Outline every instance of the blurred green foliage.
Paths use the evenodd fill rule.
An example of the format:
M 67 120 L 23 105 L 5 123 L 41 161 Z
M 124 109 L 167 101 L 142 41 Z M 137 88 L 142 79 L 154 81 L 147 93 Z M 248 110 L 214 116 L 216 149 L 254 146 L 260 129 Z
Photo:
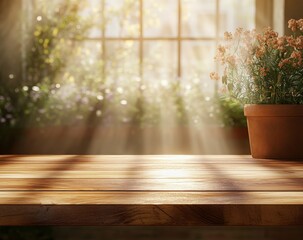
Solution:
M 243 105 L 233 98 L 232 98 L 228 96 L 220 96 L 218 100 L 218 105 L 219 109 L 218 113 L 218 119 L 221 119 L 221 123 L 225 126 L 230 127 L 246 127 L 247 125 L 246 119 L 244 116 L 244 112 Z
M 214 96 L 203 89 L 200 80 L 195 79 L 187 81 L 178 80 L 146 82 L 138 76 L 130 74 L 131 69 L 120 69 L 116 66 L 115 62 L 124 57 L 124 53 L 130 51 L 131 42 L 118 43 L 115 54 L 110 56 L 111 77 L 105 77 L 101 43 L 92 42 L 84 39 L 96 24 L 93 14 L 83 14 L 87 1 L 66 0 L 57 5 L 53 2 L 37 0 L 37 7 L 34 13 L 33 26 L 27 31 L 26 44 L 27 52 L 25 62 L 26 79 L 18 81 L 14 88 L 0 87 L 0 126 L 11 127 L 82 124 L 105 124 L 130 123 L 144 125 L 167 124 L 214 124 L 222 126 L 245 126 L 242 107 L 228 98 Z

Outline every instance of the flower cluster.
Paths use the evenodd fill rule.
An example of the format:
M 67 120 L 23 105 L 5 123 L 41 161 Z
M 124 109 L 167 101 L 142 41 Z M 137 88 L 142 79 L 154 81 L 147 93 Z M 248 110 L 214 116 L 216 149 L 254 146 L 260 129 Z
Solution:
M 242 28 L 238 28 L 234 34 L 228 33 L 224 33 L 225 44 L 218 47 L 215 59 L 223 66 L 224 70 L 222 78 L 222 82 L 227 88 L 232 96 L 244 104 L 248 103 L 263 104 L 303 104 L 303 19 L 298 20 L 290 19 L 288 25 L 292 32 L 291 36 L 280 36 L 270 28 L 265 29 L 262 33 L 258 33 L 254 30 L 245 32 Z M 210 73 L 212 79 L 216 80 L 220 77 L 215 73 Z

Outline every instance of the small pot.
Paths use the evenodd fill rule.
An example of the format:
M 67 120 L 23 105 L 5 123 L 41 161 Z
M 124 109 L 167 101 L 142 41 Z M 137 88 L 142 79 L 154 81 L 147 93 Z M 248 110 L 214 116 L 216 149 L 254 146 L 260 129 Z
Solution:
M 253 104 L 244 106 L 244 113 L 247 118 L 251 153 L 253 158 L 278 159 L 303 159 L 303 105 L 286 105 L 288 104 L 280 105 L 260 105 Z

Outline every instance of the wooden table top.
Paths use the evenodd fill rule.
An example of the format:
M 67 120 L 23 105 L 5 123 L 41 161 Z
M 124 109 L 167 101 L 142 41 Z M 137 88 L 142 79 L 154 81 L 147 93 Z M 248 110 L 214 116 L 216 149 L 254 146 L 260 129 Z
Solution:
M 228 155 L 224 156 L 190 155 L 139 155 L 135 156 L 121 155 L 110 156 L 106 155 L 93 156 L 75 155 L 46 155 L 42 156 L 28 155 L 2 155 L 0 159 L 0 225 L 230 225 L 303 225 L 303 161 L 271 160 L 253 159 L 249 156 Z

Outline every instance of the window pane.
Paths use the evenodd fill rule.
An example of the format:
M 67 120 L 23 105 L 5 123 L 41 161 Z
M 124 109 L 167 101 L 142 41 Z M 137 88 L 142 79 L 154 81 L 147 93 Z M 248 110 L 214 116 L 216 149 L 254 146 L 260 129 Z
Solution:
M 255 27 L 255 0 L 220 0 L 220 36 L 223 36 L 224 32 L 227 31 L 233 32 L 236 28 L 241 27 L 245 29 L 251 29 Z
M 102 81 L 102 64 L 103 66 L 101 55 L 102 57 L 102 44 L 98 42 L 90 41 L 73 41 L 68 41 L 61 44 L 57 45 L 57 47 L 50 56 L 50 61 L 55 63 L 60 59 L 56 59 L 57 55 L 61 53 L 61 60 L 65 59 L 66 65 L 62 72 L 57 74 L 57 79 L 59 83 L 64 82 L 68 83 L 72 82 L 83 85 L 94 82 L 96 83 Z
M 89 65 L 93 65 L 97 62 L 101 60 L 102 52 L 102 46 L 101 42 L 93 41 L 81 41 L 76 45 L 78 45 L 78 49 L 77 50 L 79 59 L 75 61 L 81 61 L 82 64 L 89 66 Z M 76 50 L 75 48 L 74 51 Z
M 86 0 L 84 5 L 80 13 L 80 15 L 84 17 L 89 18 L 91 24 L 91 28 L 89 29 L 87 37 L 95 38 L 96 37 L 101 37 L 102 35 L 102 31 L 104 28 L 104 24 L 102 20 L 102 7 L 101 0 Z
M 103 25 L 102 21 L 101 6 L 101 0 L 82 0 L 84 1 L 72 0 L 67 1 L 65 0 L 55 0 L 51 1 L 39 0 L 34 0 L 35 11 L 33 17 L 37 24 L 44 24 L 48 23 L 48 25 L 57 30 L 55 32 L 64 28 L 66 33 L 71 32 L 77 32 L 81 33 L 87 37 L 100 37 Z
M 216 29 L 216 0 L 182 0 L 182 35 L 188 37 L 215 37 Z
M 184 79 L 189 79 L 198 78 L 209 83 L 211 82 L 209 79 L 209 72 L 215 69 L 215 63 L 213 59 L 215 54 L 215 42 L 209 41 L 198 42 L 196 41 L 184 41 L 182 44 L 182 73 Z
M 111 37 L 135 37 L 139 36 L 139 0 L 127 0 L 129 1 L 121 0 L 106 0 L 105 12 L 106 22 L 107 23 L 106 28 L 106 36 Z
M 177 37 L 178 21 L 178 0 L 163 0 L 159 1 L 151 0 L 144 0 L 144 36 L 149 37 Z
M 139 64 L 138 43 L 134 41 L 108 41 L 105 43 L 106 65 L 106 74 L 108 82 L 128 82 L 135 77 L 139 75 Z
M 177 67 L 177 42 L 173 41 L 146 41 L 144 44 L 144 79 L 150 80 L 154 81 L 169 80 L 176 77 Z

